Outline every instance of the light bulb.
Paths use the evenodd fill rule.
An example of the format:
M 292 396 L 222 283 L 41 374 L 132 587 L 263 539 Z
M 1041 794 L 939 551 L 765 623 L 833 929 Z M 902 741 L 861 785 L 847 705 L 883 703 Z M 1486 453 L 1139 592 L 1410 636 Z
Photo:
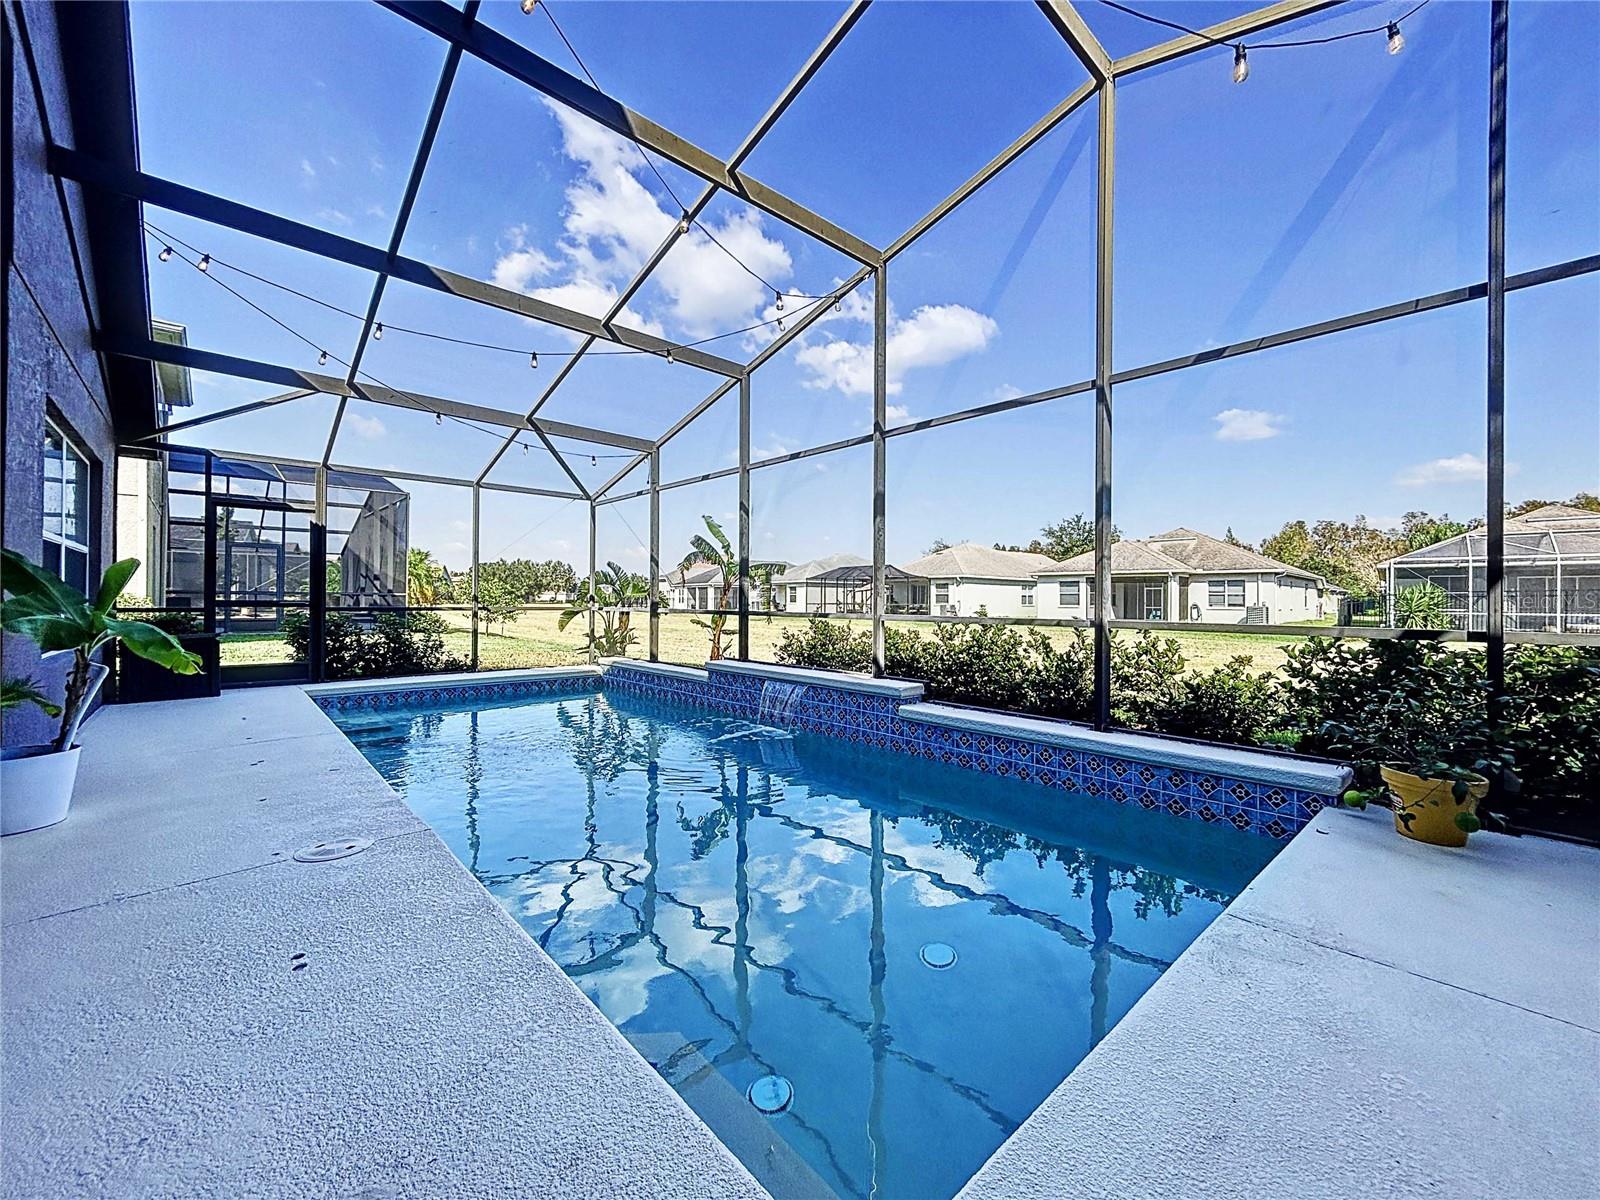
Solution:
M 535 12 L 537 5 L 537 0 L 521 0 L 521 10 L 524 15 L 531 15 Z
M 775 307 L 777 311 L 782 312 L 784 309 L 784 300 L 783 295 L 779 292 L 775 291 Z
M 591 467 L 597 467 L 598 463 L 597 456 L 591 455 Z
M 1239 84 L 1245 82 L 1249 75 L 1249 68 L 1245 48 L 1242 44 L 1235 47 L 1235 53 L 1232 77 L 1234 83 Z
M 324 366 L 328 363 L 329 355 L 324 349 L 319 353 L 318 366 Z
M 435 411 L 435 419 L 436 425 L 442 425 L 442 413 Z
M 522 451 L 525 456 L 528 452 L 528 443 L 519 443 Z
M 833 309 L 836 314 L 842 312 L 842 304 L 841 300 L 836 298 L 834 302 Z
M 197 265 L 199 270 L 203 272 L 208 272 L 210 267 L 211 261 L 209 254 L 203 254 Z
M 690 229 L 690 219 L 687 213 L 684 213 L 678 224 L 678 233 L 681 235 L 687 235 Z
M 373 333 L 373 340 L 382 340 L 384 329 L 382 322 L 376 324 Z
M 158 256 L 159 260 L 164 263 L 170 260 L 174 252 L 171 246 L 167 244 L 160 252 Z
M 777 320 L 777 327 L 780 332 L 783 332 L 786 328 L 784 319 L 780 316 Z
M 530 352 L 530 369 L 537 369 L 538 365 L 538 357 L 537 352 Z
M 668 349 L 665 354 L 666 361 L 670 364 L 676 363 L 671 349 Z
M 1388 47 L 1388 54 L 1395 55 L 1402 51 L 1405 45 L 1405 40 L 1397 23 L 1391 23 L 1387 25 Z

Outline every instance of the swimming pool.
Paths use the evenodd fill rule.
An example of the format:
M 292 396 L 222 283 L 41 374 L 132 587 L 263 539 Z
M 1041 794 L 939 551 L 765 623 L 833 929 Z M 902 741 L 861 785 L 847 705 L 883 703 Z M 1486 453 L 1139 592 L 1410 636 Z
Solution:
M 776 1197 L 950 1198 L 1280 847 L 1233 828 L 1096 800 L 636 695 L 591 690 L 548 697 L 417 700 L 329 712 L 351 741 Z

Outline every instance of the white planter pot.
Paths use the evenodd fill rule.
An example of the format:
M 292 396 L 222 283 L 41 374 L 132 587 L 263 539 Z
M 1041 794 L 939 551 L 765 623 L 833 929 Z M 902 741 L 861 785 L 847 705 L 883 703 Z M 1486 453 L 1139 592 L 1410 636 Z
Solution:
M 47 745 L 8 748 L 0 762 L 0 837 L 53 825 L 65 819 L 70 808 L 81 748 L 77 747 L 55 753 Z

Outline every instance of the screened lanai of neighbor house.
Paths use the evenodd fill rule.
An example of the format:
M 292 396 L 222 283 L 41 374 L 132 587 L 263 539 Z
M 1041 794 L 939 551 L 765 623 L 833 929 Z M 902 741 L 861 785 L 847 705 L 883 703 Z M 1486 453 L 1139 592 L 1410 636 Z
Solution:
M 1600 1185 L 1600 824 L 1600 0 L 99 0 L 7 0 L 4 9 L 4 698 L 0 868 L 6 1195 L 534 1195 L 942 1200 L 1083 1195 L 1594 1196 Z

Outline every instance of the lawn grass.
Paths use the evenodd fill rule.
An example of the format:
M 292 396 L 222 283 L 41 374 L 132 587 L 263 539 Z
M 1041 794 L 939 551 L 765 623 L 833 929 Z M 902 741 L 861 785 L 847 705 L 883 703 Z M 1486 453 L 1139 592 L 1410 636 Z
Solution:
M 484 670 L 574 665 L 587 661 L 584 650 L 586 623 L 581 619 L 558 631 L 559 607 L 543 607 L 524 611 L 513 622 L 485 624 L 479 630 L 479 663 Z M 1226 664 L 1237 655 L 1249 656 L 1255 670 L 1275 670 L 1285 663 L 1285 649 L 1305 639 L 1290 635 L 1249 634 L 1218 629 L 1198 629 L 1157 634 L 1177 641 L 1190 671 L 1203 672 Z M 701 666 L 708 656 L 709 636 L 690 613 L 663 613 L 660 622 L 660 658 L 663 662 Z M 225 635 L 222 645 L 222 663 L 227 666 L 289 661 L 288 644 L 274 634 Z M 804 627 L 807 617 L 776 616 L 752 618 L 749 649 L 753 660 L 774 661 L 778 644 L 785 629 Z M 448 652 L 464 660 L 470 657 L 470 621 L 466 613 L 440 613 L 452 628 L 444 637 Z M 646 658 L 647 623 L 642 615 L 634 620 L 640 641 L 629 651 L 629 657 Z M 1045 634 L 1059 645 L 1071 640 L 1074 630 L 1046 627 Z M 852 631 L 869 629 L 871 623 L 864 619 L 845 622 Z M 732 650 L 734 620 L 730 620 L 725 643 Z

